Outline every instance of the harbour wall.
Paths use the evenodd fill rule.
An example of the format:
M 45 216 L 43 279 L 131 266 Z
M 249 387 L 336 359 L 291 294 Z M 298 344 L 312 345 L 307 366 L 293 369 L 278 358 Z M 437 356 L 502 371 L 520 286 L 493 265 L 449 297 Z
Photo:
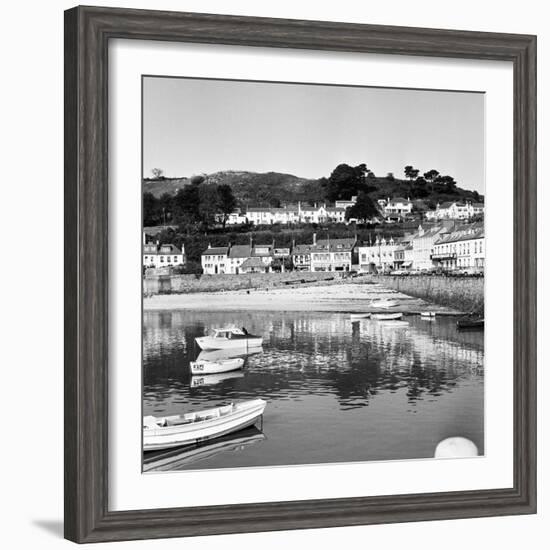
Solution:
M 460 278 L 437 276 L 410 276 L 406 277 L 390 276 L 374 276 L 373 280 L 402 293 L 443 306 L 478 315 L 483 315 L 484 309 L 484 278 Z
M 337 272 L 291 272 L 281 273 L 231 274 L 204 275 L 174 275 L 169 273 L 153 272 L 145 276 L 143 283 L 143 292 L 146 297 L 158 294 L 171 294 L 226 291 L 253 289 L 262 289 L 292 287 L 294 285 L 308 285 L 321 283 L 325 284 L 338 283 L 344 280 L 350 280 L 349 274 Z

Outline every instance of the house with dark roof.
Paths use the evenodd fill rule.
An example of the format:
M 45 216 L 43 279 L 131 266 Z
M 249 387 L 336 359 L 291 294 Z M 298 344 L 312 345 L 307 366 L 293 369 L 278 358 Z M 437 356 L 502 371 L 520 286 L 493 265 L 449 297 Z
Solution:
M 172 244 L 162 244 L 156 243 L 147 243 L 143 245 L 143 266 L 149 268 L 156 268 L 176 266 L 185 264 L 185 251 L 183 246 L 181 249 Z
M 201 253 L 201 263 L 204 274 L 219 274 L 228 273 L 228 247 L 213 247 L 209 244 L 208 248 Z
M 357 241 L 356 237 L 332 239 L 329 238 L 317 240 L 316 234 L 314 234 L 311 249 L 311 262 L 310 271 L 350 271 L 353 263 L 353 255 Z

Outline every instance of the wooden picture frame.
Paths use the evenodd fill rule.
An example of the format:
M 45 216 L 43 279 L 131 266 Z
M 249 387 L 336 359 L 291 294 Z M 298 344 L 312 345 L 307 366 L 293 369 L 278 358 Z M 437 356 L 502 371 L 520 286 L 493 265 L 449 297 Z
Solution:
M 536 509 L 536 36 L 521 35 L 200 14 L 87 7 L 78 7 L 65 12 L 65 450 L 65 537 L 76 542 L 88 542 L 249 532 L 535 513 Z M 214 506 L 112 512 L 108 510 L 108 420 L 107 391 L 108 369 L 108 108 L 108 43 L 113 38 L 358 52 L 512 61 L 514 77 L 514 243 L 513 252 L 514 286 L 514 479 L 513 488 L 504 489 Z

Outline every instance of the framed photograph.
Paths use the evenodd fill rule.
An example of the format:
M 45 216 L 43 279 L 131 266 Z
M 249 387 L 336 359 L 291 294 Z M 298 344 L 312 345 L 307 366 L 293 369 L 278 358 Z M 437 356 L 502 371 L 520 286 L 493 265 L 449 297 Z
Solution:
M 65 537 L 77 543 L 535 513 L 536 507 L 536 40 L 535 36 L 106 8 L 78 7 L 65 12 Z

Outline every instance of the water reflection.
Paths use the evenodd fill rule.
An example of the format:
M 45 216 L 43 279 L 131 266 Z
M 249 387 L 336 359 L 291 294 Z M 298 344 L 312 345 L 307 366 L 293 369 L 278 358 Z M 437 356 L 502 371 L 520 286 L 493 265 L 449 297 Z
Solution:
M 226 465 L 258 465 L 423 457 L 432 456 L 440 435 L 460 435 L 471 439 L 483 450 L 483 333 L 458 333 L 453 318 L 440 318 L 428 324 L 417 316 L 404 317 L 404 322 L 383 322 L 367 319 L 352 321 L 346 314 L 259 312 L 182 312 L 145 312 L 144 320 L 144 414 L 162 415 L 215 406 L 232 401 L 260 397 L 267 400 L 264 430 L 270 440 L 258 447 L 230 457 L 210 457 L 200 463 L 200 467 L 222 467 Z M 190 376 L 188 365 L 201 352 L 194 343 L 195 337 L 225 324 L 236 324 L 264 337 L 264 346 L 260 353 L 246 356 L 243 371 L 215 378 Z M 368 445 L 356 439 L 360 433 L 370 433 Z M 310 432 L 314 425 L 318 431 L 313 440 Z

